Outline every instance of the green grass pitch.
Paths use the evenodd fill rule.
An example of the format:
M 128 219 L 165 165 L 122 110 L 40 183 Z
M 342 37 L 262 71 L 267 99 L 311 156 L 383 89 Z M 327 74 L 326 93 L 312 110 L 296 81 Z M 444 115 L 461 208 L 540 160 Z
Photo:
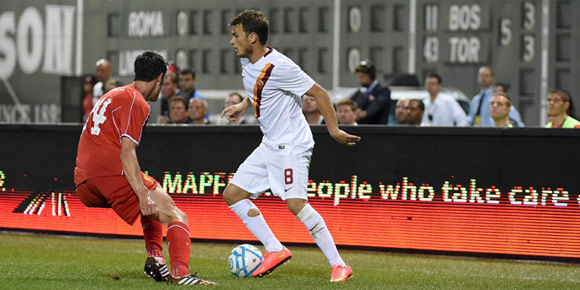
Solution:
M 345 283 L 339 284 L 329 283 L 330 267 L 322 253 L 316 247 L 290 247 L 294 255 L 291 262 L 280 267 L 270 275 L 263 278 L 237 278 L 230 274 L 227 267 L 227 257 L 234 244 L 193 243 L 191 249 L 190 272 L 199 271 L 198 275 L 218 283 L 217 289 L 432 289 L 580 289 L 580 266 L 571 264 L 533 262 L 404 254 L 351 250 L 341 250 L 342 257 L 353 267 L 354 276 Z M 186 287 L 157 283 L 143 274 L 145 256 L 144 243 L 139 240 L 117 240 L 4 233 L 0 233 L 0 289 L 176 289 Z

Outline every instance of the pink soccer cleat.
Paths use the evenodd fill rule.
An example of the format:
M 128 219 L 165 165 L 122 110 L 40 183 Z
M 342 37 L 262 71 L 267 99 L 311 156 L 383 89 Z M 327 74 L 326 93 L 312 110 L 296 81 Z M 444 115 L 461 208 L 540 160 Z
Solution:
M 333 265 L 332 268 L 332 272 L 330 282 L 344 282 L 349 278 L 352 276 L 353 272 L 350 266 Z
M 266 252 L 264 259 L 262 263 L 258 269 L 251 275 L 254 277 L 261 277 L 271 273 L 275 269 L 279 266 L 289 261 L 292 258 L 292 254 L 285 246 L 281 251 L 277 252 Z

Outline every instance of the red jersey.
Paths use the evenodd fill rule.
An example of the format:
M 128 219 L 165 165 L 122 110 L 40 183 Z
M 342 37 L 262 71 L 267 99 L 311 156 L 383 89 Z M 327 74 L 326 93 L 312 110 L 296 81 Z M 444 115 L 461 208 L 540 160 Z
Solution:
M 147 122 L 150 112 L 150 106 L 135 86 L 133 84 L 122 87 L 115 88 L 100 98 L 89 115 L 83 128 L 78 147 L 74 180 L 77 186 L 87 180 L 96 177 L 124 175 L 120 158 L 122 136 L 127 138 L 139 145 L 143 129 Z

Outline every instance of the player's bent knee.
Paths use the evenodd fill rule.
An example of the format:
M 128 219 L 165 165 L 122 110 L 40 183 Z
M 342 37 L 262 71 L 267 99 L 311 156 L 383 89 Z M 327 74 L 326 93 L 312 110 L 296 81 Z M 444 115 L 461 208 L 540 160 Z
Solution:
M 223 192 L 222 197 L 226 203 L 228 203 L 229 206 L 230 202 L 229 204 L 230 197 L 230 193 L 227 189 Z
M 188 224 L 188 219 L 186 214 L 178 208 L 176 208 L 177 212 L 177 215 L 180 221 L 181 222 L 185 224 Z
M 232 184 L 229 184 L 226 188 L 223 194 L 223 197 L 226 203 L 230 206 L 250 196 L 251 195 L 242 189 Z
M 182 222 L 187 224 L 187 217 L 185 213 L 177 207 L 175 203 L 171 197 L 161 188 L 157 187 L 152 195 L 157 205 L 158 211 L 159 221 L 167 225 L 173 222 Z
M 227 186 L 223 193 L 223 198 L 229 206 L 230 205 L 232 204 L 231 202 L 233 199 L 233 191 L 231 186 L 229 185 Z
M 290 199 L 287 199 L 286 202 L 289 210 L 295 215 L 297 215 L 306 205 L 308 203 L 307 200 L 298 198 L 294 198 Z
M 168 222 L 170 223 L 175 222 L 181 222 L 187 224 L 188 221 L 187 216 L 184 212 L 175 206 L 173 206 L 169 211 L 167 215 L 169 220 Z
M 188 219 L 186 214 L 182 211 L 176 207 L 174 207 L 170 209 L 159 213 L 159 218 L 160 222 L 161 222 L 167 226 L 172 223 L 176 222 L 180 222 L 186 224 L 188 224 Z

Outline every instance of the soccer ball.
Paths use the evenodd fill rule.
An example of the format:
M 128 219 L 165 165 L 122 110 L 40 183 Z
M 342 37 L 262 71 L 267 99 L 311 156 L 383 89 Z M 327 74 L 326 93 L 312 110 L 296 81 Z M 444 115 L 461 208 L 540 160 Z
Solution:
M 252 245 L 248 244 L 243 244 L 235 247 L 231 252 L 228 259 L 228 263 L 229 269 L 234 276 L 241 277 L 250 277 L 253 272 L 262 264 L 263 258 L 262 254 L 258 248 Z

